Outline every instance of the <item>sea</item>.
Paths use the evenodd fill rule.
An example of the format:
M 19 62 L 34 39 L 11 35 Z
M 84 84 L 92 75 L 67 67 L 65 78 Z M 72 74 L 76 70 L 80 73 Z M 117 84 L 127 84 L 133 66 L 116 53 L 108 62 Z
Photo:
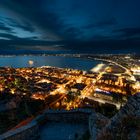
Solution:
M 9 67 L 18 68 L 29 67 L 33 67 L 50 66 L 64 68 L 69 68 L 74 69 L 85 70 L 87 71 L 91 69 L 97 65 L 100 61 L 84 59 L 82 58 L 69 57 L 59 56 L 33 56 L 35 55 L 30 56 L 26 55 L 27 56 L 22 55 L 24 56 L 20 55 L 22 56 L 0 56 L 0 67 Z

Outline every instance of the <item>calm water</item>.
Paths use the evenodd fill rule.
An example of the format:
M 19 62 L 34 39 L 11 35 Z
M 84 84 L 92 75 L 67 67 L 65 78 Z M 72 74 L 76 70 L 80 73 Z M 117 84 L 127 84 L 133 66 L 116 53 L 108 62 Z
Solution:
M 66 57 L 56 56 L 12 56 L 10 57 L 0 57 L 0 67 L 7 66 L 18 68 L 19 67 L 29 67 L 29 60 L 34 61 L 33 67 L 48 66 L 52 66 L 65 68 L 69 68 L 85 70 L 89 70 L 99 63 L 99 61 L 89 60 L 87 60 L 79 58 Z

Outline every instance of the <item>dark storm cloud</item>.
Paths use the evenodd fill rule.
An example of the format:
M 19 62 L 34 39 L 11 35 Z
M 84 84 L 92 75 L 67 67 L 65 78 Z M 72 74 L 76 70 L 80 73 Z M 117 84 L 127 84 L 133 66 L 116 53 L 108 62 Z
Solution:
M 113 18 L 102 20 L 103 21 L 99 21 L 95 23 L 90 24 L 84 27 L 87 29 L 99 27 L 105 27 L 112 26 L 117 24 L 117 20 L 116 19 L 112 17 Z
M 69 27 L 71 28 L 67 28 L 64 33 L 66 38 L 71 38 L 73 40 L 79 39 L 78 36 L 79 38 L 81 34 L 82 36 L 82 31 L 81 30 L 74 27 Z
M 11 1 L 5 0 L 7 1 L 3 1 L 3 5 L 9 9 L 11 9 L 16 13 L 22 17 L 23 17 L 32 22 L 32 24 L 34 24 L 40 28 L 44 31 L 44 36 L 46 32 L 47 36 L 49 32 L 55 35 L 56 35 L 58 30 L 60 29 L 62 24 L 61 23 L 58 17 L 50 11 L 47 11 L 46 9 L 45 13 L 42 9 L 41 5 L 43 5 L 44 0 L 37 1 L 39 0 L 19 0 L 21 1 L 15 0 Z M 49 1 L 46 3 L 50 3 Z
M 31 26 L 31 23 L 23 21 L 24 22 L 20 23 L 10 18 L 5 18 L 9 21 L 9 25 L 13 27 L 19 28 L 25 31 L 31 32 L 35 32 L 35 28 L 34 28 L 32 24 Z
M 140 44 L 138 38 L 140 35 L 140 11 L 139 7 L 140 1 L 138 0 L 125 0 L 123 1 L 119 0 L 117 1 L 111 0 L 65 0 L 7 0 L 1 0 L 1 6 L 6 9 L 10 10 L 12 12 L 7 20 L 9 27 L 4 24 L 0 24 L 0 30 L 5 32 L 8 34 L 0 34 L 0 37 L 10 38 L 9 44 L 18 45 L 26 44 L 27 45 L 34 45 L 36 44 L 44 46 L 50 42 L 46 41 L 48 38 L 52 38 L 53 42 L 50 43 L 54 44 L 61 43 L 66 45 L 64 47 L 69 49 L 86 50 L 86 49 L 91 50 L 97 47 L 98 50 L 107 50 L 107 45 L 111 50 L 111 46 L 115 49 L 119 48 L 118 50 L 123 48 L 127 49 L 133 48 L 134 45 L 137 48 Z M 17 29 L 19 28 L 30 33 L 34 33 L 38 30 L 41 31 L 41 38 L 34 35 L 30 37 L 24 33 L 25 38 L 20 38 L 19 34 L 12 33 L 13 29 Z M 18 22 L 14 19 L 21 20 Z M 21 31 L 20 35 L 23 33 Z
M 64 20 L 63 17 L 59 17 L 55 12 L 51 11 L 46 8 L 45 11 L 42 10 L 41 5 L 44 2 L 40 1 L 33 1 L 32 3 L 32 0 L 30 1 L 24 0 L 18 1 L 14 0 L 16 5 L 17 6 L 13 7 L 13 2 L 12 4 L 8 2 L 9 5 L 6 6 L 14 9 L 12 10 L 15 11 L 24 17 L 31 20 L 32 22 L 44 31 L 43 35 L 45 36 L 45 34 L 48 35 L 48 33 L 52 34 L 57 37 L 57 36 L 63 39 L 71 39 L 69 40 L 75 39 L 78 37 L 81 32 L 78 28 L 67 25 L 69 24 L 64 24 Z M 24 30 L 33 31 L 34 29 L 29 26 L 24 26 L 17 24 L 12 20 L 11 19 L 12 24 L 10 24 L 12 27 L 14 22 L 15 27 L 20 27 L 24 29 Z M 53 1 L 46 1 L 45 3 L 49 5 L 49 4 L 53 4 Z M 18 7 L 23 7 L 21 8 L 16 8 Z M 47 5 L 46 6 L 47 8 Z
M 61 44 L 61 42 L 53 41 L 47 41 L 35 39 L 37 38 L 35 37 L 21 38 L 16 36 L 4 33 L 0 33 L 0 37 L 2 37 L 7 39 L 9 40 L 0 39 L 0 49 L 4 49 L 8 50 L 16 48 L 20 48 L 16 46 L 21 46 L 21 49 L 25 49 L 24 48 L 24 46 L 28 46 L 26 47 L 25 48 L 30 50 L 31 49 L 30 46 L 36 46 L 34 47 L 39 46 L 44 46 L 44 50 L 46 46 L 49 45 L 54 45 L 59 44 L 57 45 Z M 32 48 L 33 50 L 33 47 Z
M 140 27 L 136 28 L 137 27 L 133 28 L 125 28 L 117 30 L 117 32 L 123 33 L 122 34 L 122 36 L 125 37 L 139 37 L 140 39 Z
M 9 42 L 12 41 L 10 42 L 14 41 L 12 42 L 20 41 L 18 42 L 22 41 L 20 42 L 24 41 L 22 40 L 27 41 L 28 44 L 28 41 L 32 41 L 33 42 L 37 40 L 39 41 L 37 42 L 41 42 L 43 40 L 38 40 L 38 38 L 36 37 L 26 37 L 28 38 L 24 37 L 26 38 L 21 38 L 15 35 L 10 34 L 6 33 L 0 33 L 0 37 L 1 37 L 5 38 L 9 40 Z M 1 38 L 1 40 L 2 40 L 2 39 Z M 7 40 L 6 39 L 6 41 L 7 41 Z
M 122 13 L 119 13 L 119 9 L 116 9 L 122 4 L 119 2 L 115 2 L 112 0 L 102 1 L 104 0 L 87 0 L 86 2 L 83 0 L 76 0 L 78 1 L 70 0 L 60 0 L 59 2 L 56 0 L 51 0 L 53 1 L 48 0 L 44 1 L 44 0 L 37 1 L 39 0 L 15 0 L 11 1 L 5 0 L 7 2 L 2 2 L 8 7 L 17 13 L 30 20 L 39 27 L 43 29 L 44 32 L 48 33 L 49 31 L 63 39 L 70 40 L 76 38 L 76 39 L 81 37 L 81 40 L 83 36 L 80 34 L 86 34 L 86 38 L 92 39 L 90 35 L 89 37 L 90 31 L 83 31 L 82 27 L 84 26 L 87 28 L 106 28 L 113 26 L 116 26 L 121 21 L 117 21 L 121 14 Z M 32 31 L 31 27 L 30 25 L 27 29 L 27 26 L 22 26 L 25 30 Z M 129 8 L 131 3 L 130 1 L 129 5 L 124 2 L 123 3 L 124 7 Z M 122 14 L 123 15 L 128 11 L 124 11 Z M 80 25 L 84 20 L 84 25 Z M 94 29 L 91 31 L 94 35 Z M 72 29 L 71 33 L 68 29 Z M 119 14 L 119 16 L 117 17 L 115 16 Z M 99 33 L 97 33 L 97 36 L 99 36 Z M 114 8 L 116 10 L 115 12 L 114 13 Z M 112 29 L 107 29 L 110 31 Z M 117 14 L 115 14 L 116 11 L 117 11 Z M 18 25 L 16 26 L 20 26 L 22 25 Z
M 98 53 L 135 53 L 140 54 L 140 50 L 139 48 L 140 44 L 140 40 L 131 39 L 119 40 L 107 39 L 109 40 L 105 40 L 99 41 L 101 40 L 96 41 L 86 42 L 70 42 L 66 44 L 67 48 L 71 49 L 69 50 L 74 50 L 75 52 L 88 53 L 95 53 L 93 54 Z
M 45 45 L 58 43 L 60 42 L 54 41 L 48 41 L 40 40 L 36 37 L 33 37 L 21 38 L 15 35 L 10 34 L 6 33 L 0 33 L 0 37 L 3 37 L 9 39 L 7 40 L 0 39 L 0 43 L 3 42 L 10 44 L 8 43 L 14 43 L 14 44 L 18 43 L 18 45 L 26 44 L 31 45 L 36 45 L 34 44 L 39 45 Z
M 8 27 L 6 27 L 4 23 L 0 22 L 0 31 L 4 31 L 7 32 L 12 33 L 12 29 Z
M 17 40 L 20 39 L 16 36 L 11 34 L 5 33 L 0 33 L 0 37 L 2 37 L 6 38 L 10 40 Z

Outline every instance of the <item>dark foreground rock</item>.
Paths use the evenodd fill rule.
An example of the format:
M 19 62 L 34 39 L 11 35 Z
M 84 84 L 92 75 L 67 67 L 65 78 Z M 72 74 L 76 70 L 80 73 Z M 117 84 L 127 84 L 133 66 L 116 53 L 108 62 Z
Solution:
M 126 105 L 114 116 L 110 119 L 110 120 L 100 115 L 92 115 L 89 121 L 90 127 L 91 136 L 93 140 L 103 140 L 101 139 L 108 140 L 119 140 L 117 139 L 126 140 L 139 140 L 140 138 L 140 93 L 137 93 L 129 99 Z

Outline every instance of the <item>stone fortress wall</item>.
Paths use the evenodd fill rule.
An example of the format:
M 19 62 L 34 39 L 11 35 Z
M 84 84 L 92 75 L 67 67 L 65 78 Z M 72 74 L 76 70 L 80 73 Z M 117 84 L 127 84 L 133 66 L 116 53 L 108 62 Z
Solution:
M 89 117 L 93 112 L 93 111 L 86 109 L 76 109 L 68 111 L 64 110 L 47 110 L 42 114 L 38 116 L 32 121 L 28 124 L 19 128 L 15 129 L 16 130 L 11 130 L 1 135 L 0 136 L 0 140 L 34 140 L 39 138 L 39 127 L 48 121 L 54 121 L 71 122 L 75 122 L 84 123 L 88 124 Z
M 137 94 L 131 97 L 128 101 L 126 105 L 114 116 L 110 119 L 107 118 L 99 113 L 86 109 L 77 109 L 68 111 L 62 110 L 47 110 L 42 114 L 36 117 L 35 119 L 25 126 L 18 128 L 19 129 L 9 131 L 1 135 L 0 136 L 0 140 L 32 140 L 39 139 L 39 127 L 48 121 L 55 121 L 74 122 L 86 123 L 89 125 L 89 129 L 91 137 L 91 139 L 95 140 L 97 139 L 99 133 L 101 135 L 104 131 L 106 132 L 111 130 L 115 130 L 116 129 L 112 129 L 119 123 L 120 123 L 123 118 L 130 115 L 140 117 L 140 93 L 137 93 Z M 116 133 L 114 132 L 112 131 L 112 133 Z

